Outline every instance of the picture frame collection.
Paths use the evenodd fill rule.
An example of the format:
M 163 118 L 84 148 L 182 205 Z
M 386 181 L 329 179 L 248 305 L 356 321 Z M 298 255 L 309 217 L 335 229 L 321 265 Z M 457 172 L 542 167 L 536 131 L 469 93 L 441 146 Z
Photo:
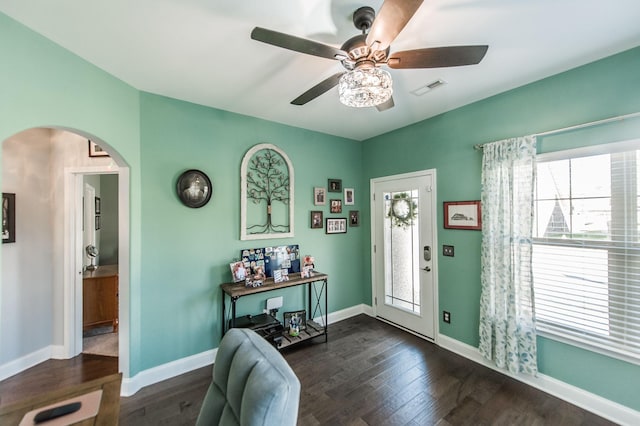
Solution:
M 324 206 L 329 205 L 329 214 L 343 214 L 343 206 L 351 206 L 355 205 L 355 189 L 343 187 L 342 179 L 328 178 L 326 187 L 313 187 L 313 198 L 314 206 Z M 310 210 L 310 229 L 325 229 L 325 234 L 339 234 L 346 233 L 348 227 L 357 227 L 360 223 L 360 214 L 359 210 L 348 210 L 348 217 L 324 217 L 324 210 Z

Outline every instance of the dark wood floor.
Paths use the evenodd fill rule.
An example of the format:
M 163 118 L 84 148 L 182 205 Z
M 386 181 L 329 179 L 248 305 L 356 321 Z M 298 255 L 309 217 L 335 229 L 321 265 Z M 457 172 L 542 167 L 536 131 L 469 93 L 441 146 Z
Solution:
M 470 361 L 365 315 L 361 315 L 330 326 L 329 342 L 294 348 L 283 354 L 300 379 L 302 386 L 298 424 L 303 425 L 597 425 L 607 425 L 611 423 L 590 413 Z M 121 399 L 120 425 L 193 425 L 211 377 L 211 367 L 205 367 L 143 389 L 133 396 Z M 46 362 L 0 383 L 0 406 L 61 386 L 88 380 L 117 371 L 116 358 L 82 355 L 72 360 Z

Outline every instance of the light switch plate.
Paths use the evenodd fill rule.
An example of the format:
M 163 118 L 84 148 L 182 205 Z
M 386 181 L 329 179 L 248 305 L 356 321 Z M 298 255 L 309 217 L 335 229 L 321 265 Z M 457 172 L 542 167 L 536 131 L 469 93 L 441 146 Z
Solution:
M 443 256 L 455 257 L 454 256 L 454 246 L 448 245 L 443 245 Z

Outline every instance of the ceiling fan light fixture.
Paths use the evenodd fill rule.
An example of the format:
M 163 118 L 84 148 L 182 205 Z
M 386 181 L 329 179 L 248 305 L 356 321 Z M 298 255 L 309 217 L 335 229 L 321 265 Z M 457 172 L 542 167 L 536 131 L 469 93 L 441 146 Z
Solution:
M 344 105 L 356 108 L 377 106 L 386 102 L 391 98 L 393 92 L 391 75 L 386 71 L 376 67 L 361 67 L 345 73 L 340 79 L 338 84 L 339 98 Z

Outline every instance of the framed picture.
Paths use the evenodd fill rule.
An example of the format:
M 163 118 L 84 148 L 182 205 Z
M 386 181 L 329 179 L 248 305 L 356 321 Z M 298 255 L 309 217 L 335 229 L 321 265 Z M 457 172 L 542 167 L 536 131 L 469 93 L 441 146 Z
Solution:
M 345 233 L 347 232 L 347 218 L 327 218 L 326 221 L 326 231 L 325 229 L 326 234 L 330 234 Z
M 95 214 L 97 215 L 101 214 L 101 201 L 100 197 L 95 197 Z
M 359 211 L 351 210 L 349 213 L 349 224 L 351 227 L 355 227 L 359 226 L 360 222 L 359 221 Z
M 232 275 L 233 282 L 244 282 L 248 275 L 247 269 L 242 261 L 239 261 L 230 263 L 230 267 Z
M 6 193 L 2 192 L 2 243 L 15 243 L 15 193 Z
M 310 218 L 310 227 L 313 229 L 322 229 L 323 227 L 323 212 L 321 211 L 311 211 Z
M 338 199 L 334 199 L 330 200 L 330 213 L 342 213 L 342 200 Z
M 315 187 L 314 190 L 314 205 L 325 205 L 326 203 L 326 188 L 320 187 Z
M 354 189 L 352 188 L 345 188 L 344 191 L 344 204 L 347 205 L 354 205 L 355 203 L 354 193 Z
M 177 194 L 179 198 L 185 206 L 193 208 L 199 208 L 207 204 L 211 197 L 213 189 L 209 178 L 203 171 L 192 169 L 182 173 L 177 180 L 176 187 Z
M 89 153 L 89 157 L 109 157 L 109 154 L 101 148 L 101 147 L 90 140 L 88 140 Z
M 328 179 L 328 192 L 342 192 L 342 180 L 340 179 Z
M 283 320 L 284 318 L 283 325 L 286 331 L 288 330 L 293 321 L 294 324 L 298 325 L 300 331 L 306 329 L 306 310 L 299 310 L 301 311 L 285 312 L 283 314 Z
M 459 202 L 444 202 L 444 228 L 453 229 L 476 230 L 481 230 L 481 201 L 461 201 Z
M 100 230 L 101 228 L 100 217 L 101 216 L 97 215 L 95 217 L 95 230 Z

